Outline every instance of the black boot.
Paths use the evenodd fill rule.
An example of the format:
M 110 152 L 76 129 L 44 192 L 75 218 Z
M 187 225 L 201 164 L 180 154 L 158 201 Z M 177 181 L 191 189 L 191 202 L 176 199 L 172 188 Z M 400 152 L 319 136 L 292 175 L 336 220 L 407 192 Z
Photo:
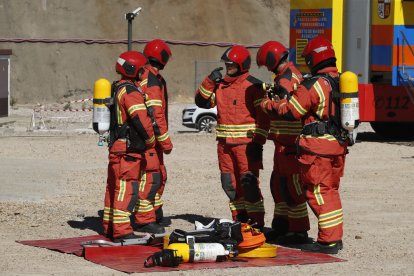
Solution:
M 318 253 L 333 254 L 337 254 L 339 249 L 343 247 L 342 242 L 337 241 L 337 242 L 326 243 L 322 243 L 318 241 L 319 242 L 316 242 L 311 244 L 307 244 L 303 245 L 301 251 L 304 252 Z
M 171 225 L 172 221 L 170 218 L 166 217 L 162 217 L 161 219 L 157 219 L 156 222 L 158 225 L 166 227 L 164 226 L 168 226 Z
M 266 239 L 266 243 L 274 243 L 280 235 L 280 233 L 274 229 L 273 229 L 265 233 L 264 234 Z
M 308 242 L 308 235 L 306 231 L 302 232 L 289 232 L 285 235 L 281 236 L 278 237 L 275 243 L 279 245 L 288 245 L 303 244 L 307 244 Z
M 136 227 L 137 225 L 136 231 L 140 232 L 144 232 L 154 234 L 158 234 L 165 233 L 165 229 L 163 226 L 159 225 L 155 222 L 151 222 L 147 224 L 137 224 Z
M 132 232 L 130 233 L 119 237 L 115 237 L 114 240 L 114 242 L 117 243 L 127 240 L 132 239 L 137 239 L 142 237 L 136 235 Z
M 167 226 L 171 225 L 172 222 L 170 218 L 167 218 L 163 216 L 163 211 L 162 206 L 155 210 L 156 219 L 156 223 L 161 226 Z
M 338 240 L 340 241 L 337 241 L 337 245 L 339 250 L 342 250 L 343 248 L 343 244 L 342 240 Z

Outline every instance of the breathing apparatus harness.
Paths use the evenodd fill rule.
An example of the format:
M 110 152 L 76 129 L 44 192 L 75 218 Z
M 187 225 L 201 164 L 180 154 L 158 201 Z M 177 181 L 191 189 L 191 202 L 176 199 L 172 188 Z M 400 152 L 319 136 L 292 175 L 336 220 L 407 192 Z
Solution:
M 145 142 L 138 134 L 133 126 L 129 126 L 132 120 L 129 118 L 121 125 L 118 124 L 117 115 L 118 104 L 117 97 L 118 91 L 120 87 L 129 86 L 133 88 L 142 94 L 142 90 L 138 87 L 131 83 L 125 81 L 116 85 L 117 81 L 113 81 L 111 88 L 111 98 L 104 99 L 105 104 L 109 106 L 110 113 L 111 115 L 108 140 L 108 147 L 112 147 L 115 141 L 121 139 L 126 139 L 128 149 L 132 149 L 140 152 L 144 151 L 146 146 Z M 154 115 L 155 108 L 151 106 L 147 108 L 147 112 L 152 122 L 154 128 L 157 124 Z M 145 100 L 147 98 L 143 95 Z
M 353 140 L 348 138 L 348 131 L 342 127 L 341 120 L 340 98 L 344 98 L 355 97 L 349 93 L 340 93 L 339 84 L 339 77 L 334 77 L 327 73 L 319 73 L 308 78 L 305 74 L 304 79 L 307 80 L 322 78 L 328 82 L 331 88 L 329 95 L 329 116 L 327 120 L 323 120 L 310 108 L 310 112 L 317 121 L 305 125 L 296 142 L 297 158 L 300 158 L 300 148 L 308 152 L 322 157 L 339 156 L 344 154 L 336 155 L 325 155 L 313 152 L 304 148 L 299 145 L 301 135 L 309 135 L 319 137 L 329 134 L 336 138 L 337 141 L 341 144 L 348 142 L 348 146 L 352 146 L 355 142 Z M 332 106 L 335 102 L 334 115 L 332 115 Z
M 219 243 L 223 245 L 226 249 L 226 250 L 230 251 L 233 256 L 228 258 L 234 261 L 246 261 L 237 258 L 238 252 L 237 245 L 243 241 L 242 231 L 240 222 L 233 223 L 227 222 L 223 222 L 221 223 L 217 223 L 214 227 L 214 229 L 199 230 L 191 231 L 184 231 L 179 229 L 175 229 L 169 236 L 169 243 L 188 243 L 190 250 L 190 262 L 194 261 L 195 252 L 194 243 Z

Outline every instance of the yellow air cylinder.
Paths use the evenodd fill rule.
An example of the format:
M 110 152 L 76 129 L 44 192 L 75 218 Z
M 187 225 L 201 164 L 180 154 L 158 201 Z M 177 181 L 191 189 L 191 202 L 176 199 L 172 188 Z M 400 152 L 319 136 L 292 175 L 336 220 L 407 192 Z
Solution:
M 340 75 L 339 83 L 341 96 L 340 98 L 341 114 L 341 119 L 342 127 L 350 132 L 351 132 L 358 126 L 359 122 L 359 108 L 358 85 L 358 80 L 356 74 L 348 71 Z
M 98 133 L 100 137 L 98 145 L 102 147 L 103 134 L 109 130 L 110 122 L 110 110 L 102 101 L 111 96 L 111 84 L 108 80 L 104 79 L 100 79 L 95 82 L 94 87 L 94 93 L 93 116 L 93 129 Z
M 217 262 L 224 261 L 227 255 L 229 255 L 229 251 L 224 249 L 223 245 L 216 243 L 194 243 L 194 263 L 199 262 Z M 166 248 L 168 249 L 177 250 L 177 255 L 179 256 L 181 255 L 184 263 L 190 262 L 190 248 L 188 244 L 184 243 L 172 243 Z

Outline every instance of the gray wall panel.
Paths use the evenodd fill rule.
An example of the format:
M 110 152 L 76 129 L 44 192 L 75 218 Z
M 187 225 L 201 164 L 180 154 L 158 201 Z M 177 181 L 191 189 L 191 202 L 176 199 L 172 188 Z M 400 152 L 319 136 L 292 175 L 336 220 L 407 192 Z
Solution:
M 356 74 L 363 74 L 357 78 L 360 83 L 369 83 L 370 67 L 370 55 L 371 33 L 371 0 L 346 0 L 346 7 L 345 44 L 345 58 L 344 67 L 345 71 L 350 71 Z

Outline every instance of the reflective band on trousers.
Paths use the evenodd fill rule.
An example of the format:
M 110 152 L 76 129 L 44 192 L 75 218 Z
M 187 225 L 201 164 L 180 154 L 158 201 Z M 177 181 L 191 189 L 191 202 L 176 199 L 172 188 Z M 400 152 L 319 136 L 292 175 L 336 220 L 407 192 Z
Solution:
M 320 184 L 319 184 L 314 187 L 314 194 L 317 201 L 318 205 L 323 205 L 324 203 L 324 202 L 320 189 Z
M 129 218 L 131 214 L 130 212 L 126 212 L 119 210 L 106 207 L 104 209 L 104 215 L 103 220 L 106 221 L 110 221 L 114 223 L 130 223 L 130 218 Z
M 264 206 L 264 202 L 265 201 L 261 200 L 254 203 L 252 203 L 245 201 L 244 204 L 246 209 L 249 213 L 252 212 L 265 212 Z
M 161 195 L 158 193 L 156 193 L 154 203 L 155 201 L 154 206 L 159 206 L 163 205 L 163 200 L 162 202 Z
M 120 190 L 118 196 L 117 201 L 121 201 L 121 202 L 123 201 L 126 189 L 126 181 L 125 179 L 121 179 L 120 182 Z
M 287 206 L 286 202 L 280 202 L 275 204 L 274 213 L 275 215 L 286 216 L 288 215 L 288 211 L 289 207 Z
M 300 218 L 307 217 L 308 215 L 307 207 L 306 203 L 303 203 L 299 205 L 294 207 L 289 207 L 289 211 L 288 214 L 289 218 Z
M 233 201 L 229 203 L 230 210 L 232 211 L 241 210 L 245 210 L 244 198 L 241 198 L 236 201 Z
M 154 210 L 154 207 L 152 202 L 147 200 L 139 199 L 138 199 L 135 206 L 135 210 L 140 213 L 150 212 L 150 211 Z
M 146 171 L 141 170 L 140 172 L 141 180 L 139 186 L 139 190 L 140 192 L 144 192 L 146 183 Z
M 318 219 L 319 221 L 319 222 L 328 220 L 338 216 L 343 216 L 343 212 L 342 208 L 328 213 L 322 214 L 320 214 Z
M 299 182 L 299 174 L 294 174 L 293 177 L 293 181 L 295 188 L 296 191 L 298 195 L 301 195 L 302 194 L 302 190 Z M 306 203 L 305 206 L 306 208 Z

